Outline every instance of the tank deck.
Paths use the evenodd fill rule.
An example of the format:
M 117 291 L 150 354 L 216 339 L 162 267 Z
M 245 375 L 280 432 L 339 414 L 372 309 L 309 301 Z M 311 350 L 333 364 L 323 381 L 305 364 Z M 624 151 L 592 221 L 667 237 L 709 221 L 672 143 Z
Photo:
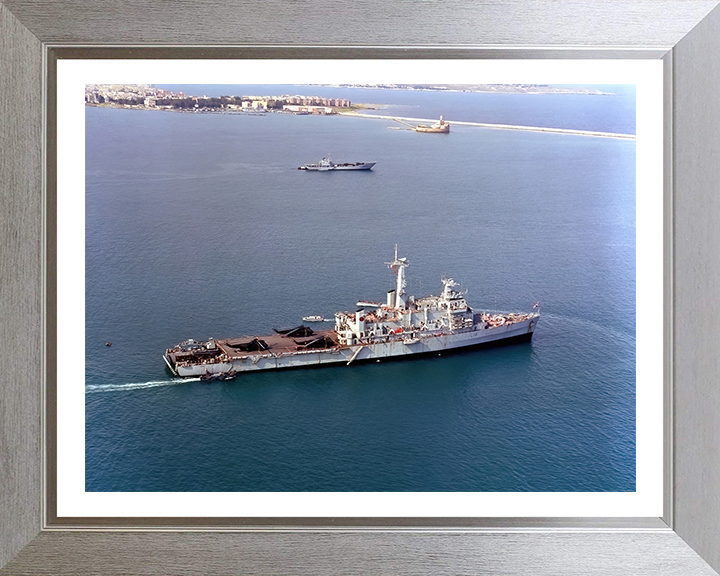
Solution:
M 225 339 L 216 341 L 218 348 L 232 360 L 245 357 L 250 357 L 263 352 L 259 350 L 247 351 L 238 349 L 237 346 L 243 344 L 247 344 L 256 339 L 261 340 L 267 344 L 269 350 L 277 353 L 284 352 L 292 352 L 304 349 L 298 342 L 307 342 L 324 336 L 330 338 L 336 346 L 338 345 L 335 330 L 320 330 L 314 332 L 312 336 L 294 337 L 275 333 L 268 335 Z

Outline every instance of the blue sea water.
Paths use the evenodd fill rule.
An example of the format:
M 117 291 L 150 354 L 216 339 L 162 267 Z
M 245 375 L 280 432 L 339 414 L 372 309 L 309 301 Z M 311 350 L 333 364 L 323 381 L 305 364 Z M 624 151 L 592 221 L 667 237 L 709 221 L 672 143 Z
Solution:
M 320 116 L 191 114 L 87 107 L 86 120 L 86 491 L 634 491 L 635 483 L 635 147 L 634 141 L 454 126 L 450 135 L 415 134 L 383 120 Z M 425 359 L 245 375 L 231 382 L 209 385 L 172 378 L 161 359 L 164 349 L 184 340 L 266 333 L 270 327 L 297 325 L 302 316 L 354 309 L 357 298 L 382 299 L 394 280 L 386 265 L 396 244 L 409 261 L 408 293 L 438 293 L 443 273 L 460 281 L 475 309 L 528 310 L 540 300 L 543 315 L 531 343 Z M 446 118 L 633 133 L 634 107 L 628 108 L 628 87 L 619 96 L 535 97 L 470 94 L 313 87 L 267 90 L 263 87 L 184 87 L 188 94 L 320 93 L 417 110 L 416 117 L 435 117 L 447 109 Z M 336 160 L 378 161 L 372 172 L 310 173 L 295 169 L 330 152 Z

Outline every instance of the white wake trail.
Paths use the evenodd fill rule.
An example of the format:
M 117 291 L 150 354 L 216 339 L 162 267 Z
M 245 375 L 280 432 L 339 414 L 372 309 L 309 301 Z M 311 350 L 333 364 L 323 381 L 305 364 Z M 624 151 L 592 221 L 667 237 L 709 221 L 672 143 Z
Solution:
M 120 384 L 114 384 L 86 385 L 85 392 L 90 393 L 120 391 L 125 391 L 150 388 L 170 386 L 191 382 L 195 382 L 201 380 L 198 378 L 175 378 L 175 379 L 144 382 Z

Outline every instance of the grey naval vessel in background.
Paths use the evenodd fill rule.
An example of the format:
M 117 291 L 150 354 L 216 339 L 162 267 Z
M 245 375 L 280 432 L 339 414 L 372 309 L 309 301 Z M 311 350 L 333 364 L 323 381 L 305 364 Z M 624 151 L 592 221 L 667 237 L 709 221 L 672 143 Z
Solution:
M 539 320 L 540 312 L 520 313 L 476 313 L 466 304 L 465 293 L 457 290 L 457 283 L 449 278 L 442 278 L 443 289 L 440 296 L 407 297 L 405 271 L 408 264 L 407 258 L 398 258 L 396 246 L 394 261 L 386 263 L 396 276 L 396 287 L 388 292 L 386 302 L 358 301 L 356 312 L 336 312 L 334 329 L 316 331 L 304 325 L 277 331 L 269 335 L 204 341 L 187 340 L 166 351 L 163 358 L 172 373 L 181 377 L 198 377 L 204 380 L 227 380 L 242 372 L 275 369 L 374 361 L 417 355 L 435 354 L 467 347 L 530 340 Z
M 317 171 L 337 171 L 364 170 L 371 170 L 376 163 L 377 162 L 370 162 L 338 163 L 333 162 L 329 155 L 328 157 L 323 158 L 316 164 L 309 163 L 298 168 L 298 170 Z

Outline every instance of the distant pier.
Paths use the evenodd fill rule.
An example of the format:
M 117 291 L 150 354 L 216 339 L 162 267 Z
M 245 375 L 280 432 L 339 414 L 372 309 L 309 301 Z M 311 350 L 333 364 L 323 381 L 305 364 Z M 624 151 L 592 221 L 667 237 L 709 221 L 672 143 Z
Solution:
M 513 125 L 470 122 L 448 120 L 449 124 L 473 126 L 485 128 L 522 131 L 556 133 L 584 136 L 611 138 L 629 140 L 635 140 L 637 136 L 630 134 L 624 134 L 557 128 L 553 128 Z M 403 123 L 408 122 L 435 122 L 431 119 L 414 118 L 391 116 L 340 112 L 339 114 L 344 116 L 380 119 L 397 121 Z

